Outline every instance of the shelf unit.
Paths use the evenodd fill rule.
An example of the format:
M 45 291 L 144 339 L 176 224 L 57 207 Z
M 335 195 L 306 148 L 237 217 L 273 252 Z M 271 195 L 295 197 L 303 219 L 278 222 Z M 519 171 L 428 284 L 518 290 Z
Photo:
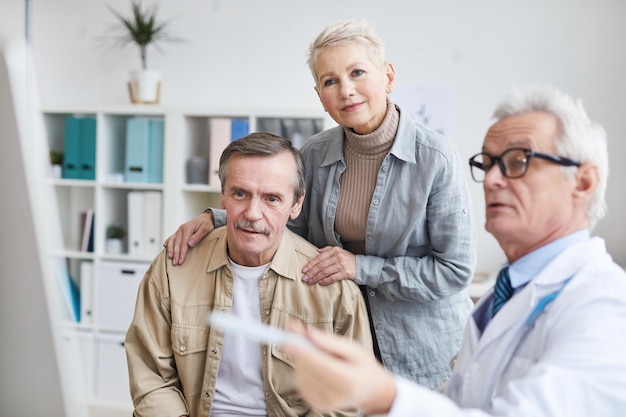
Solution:
M 217 109 L 185 109 L 160 106 L 121 105 L 105 106 L 47 107 L 43 113 L 50 151 L 64 151 L 65 120 L 70 114 L 96 117 L 96 174 L 94 180 L 54 178 L 52 168 L 50 180 L 55 188 L 64 245 L 59 255 L 67 260 L 69 274 L 80 288 L 82 300 L 90 304 L 89 315 L 85 314 L 77 324 L 70 319 L 64 324 L 65 338 L 68 342 L 78 342 L 82 356 L 84 379 L 93 415 L 102 416 L 128 415 L 132 407 L 128 390 L 128 378 L 123 342 L 127 326 L 132 316 L 138 283 L 149 264 L 157 253 L 149 253 L 144 256 L 130 256 L 125 242 L 125 253 L 111 254 L 105 252 L 105 233 L 107 225 L 115 222 L 128 230 L 128 193 L 134 190 L 162 192 L 161 241 L 174 232 L 179 225 L 198 214 L 207 206 L 219 206 L 220 186 L 204 184 L 187 184 L 186 163 L 191 156 L 200 156 L 208 158 L 211 148 L 209 121 L 213 118 L 247 119 L 250 132 L 266 130 L 289 137 L 296 144 L 317 131 L 331 127 L 334 122 L 323 112 L 285 110 Z M 130 183 L 119 180 L 123 178 L 126 138 L 126 123 L 132 117 L 161 118 L 164 122 L 163 179 L 161 183 Z M 80 213 L 92 208 L 95 214 L 93 252 L 80 251 Z M 84 261 L 92 264 L 92 276 L 80 277 Z M 134 274 L 128 279 L 124 276 L 130 269 Z

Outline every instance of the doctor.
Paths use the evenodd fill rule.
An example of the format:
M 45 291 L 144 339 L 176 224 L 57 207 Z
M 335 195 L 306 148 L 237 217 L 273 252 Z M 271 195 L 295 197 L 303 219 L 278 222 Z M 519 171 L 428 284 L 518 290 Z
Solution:
M 365 414 L 387 413 L 391 416 L 623 416 L 626 409 L 626 272 L 613 262 L 602 239 L 590 236 L 590 231 L 605 212 L 604 198 L 608 169 L 606 135 L 601 127 L 590 121 L 581 104 L 550 86 L 531 86 L 513 91 L 494 113 L 495 121 L 485 136 L 482 151 L 469 160 L 473 179 L 483 183 L 486 208 L 486 228 L 498 241 L 506 255 L 507 263 L 498 276 L 494 291 L 488 292 L 477 304 L 467 325 L 462 346 L 451 377 L 442 389 L 444 395 L 426 389 L 387 372 L 357 346 L 335 337 L 315 332 L 305 333 L 320 349 L 308 350 L 289 344 L 287 351 L 295 361 L 295 381 L 306 401 L 320 409 L 355 405 Z M 297 323 L 292 323 L 292 331 L 304 332 Z

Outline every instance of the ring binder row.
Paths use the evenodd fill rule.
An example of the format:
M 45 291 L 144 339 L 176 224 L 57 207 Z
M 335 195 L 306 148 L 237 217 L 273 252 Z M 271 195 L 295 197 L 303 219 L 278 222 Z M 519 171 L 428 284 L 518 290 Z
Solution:
M 129 182 L 150 183 L 162 183 L 163 176 L 164 122 L 162 118 L 150 117 L 133 117 L 128 119 L 126 129 L 125 166 L 125 181 Z M 69 115 L 65 117 L 64 152 L 62 171 L 62 179 L 75 179 L 94 180 L 96 176 L 96 117 L 89 115 Z

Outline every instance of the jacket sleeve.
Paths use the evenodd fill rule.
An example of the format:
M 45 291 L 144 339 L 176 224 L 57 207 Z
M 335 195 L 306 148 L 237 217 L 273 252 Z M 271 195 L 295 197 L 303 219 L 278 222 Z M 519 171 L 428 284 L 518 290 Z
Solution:
M 341 319 L 336 321 L 335 333 L 351 339 L 363 346 L 367 350 L 373 354 L 373 343 L 367 308 L 360 290 L 352 281 L 344 281 L 345 287 L 343 291 L 343 297 L 340 309 L 342 310 L 340 315 Z
M 216 228 L 227 225 L 226 224 L 226 211 L 223 209 L 213 208 L 207 207 L 203 212 L 211 211 L 213 215 L 214 223 L 214 227 Z
M 166 259 L 162 252 L 155 260 L 146 273 L 139 287 L 134 317 L 126 335 L 125 346 L 128 364 L 131 395 L 134 406 L 133 416 L 166 417 L 188 415 L 189 411 L 181 390 L 181 385 L 175 366 L 170 334 L 171 323 L 168 297 Z

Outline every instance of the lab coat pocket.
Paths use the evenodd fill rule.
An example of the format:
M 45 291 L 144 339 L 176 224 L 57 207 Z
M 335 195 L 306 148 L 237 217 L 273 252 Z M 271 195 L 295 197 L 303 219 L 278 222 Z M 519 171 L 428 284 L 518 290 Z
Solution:
M 509 388 L 509 384 L 515 380 L 525 378 L 533 365 L 536 361 L 532 357 L 516 356 L 511 359 L 507 367 L 504 371 L 495 391 L 498 396 L 506 395 Z
M 535 362 L 532 358 L 526 357 L 513 357 L 505 373 L 506 380 L 512 380 L 526 376 L 530 368 Z

